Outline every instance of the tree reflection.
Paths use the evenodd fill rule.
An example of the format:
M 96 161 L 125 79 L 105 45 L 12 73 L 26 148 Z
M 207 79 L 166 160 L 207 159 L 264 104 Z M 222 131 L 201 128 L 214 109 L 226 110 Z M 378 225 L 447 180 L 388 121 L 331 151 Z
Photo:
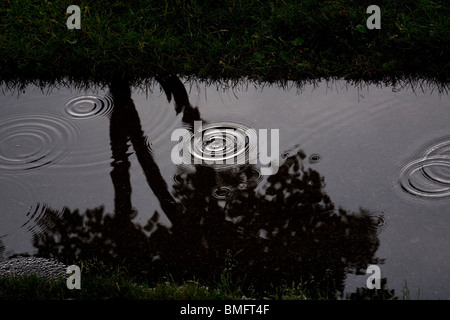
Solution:
M 144 136 L 128 83 L 115 79 L 110 87 L 114 102 L 110 123 L 111 148 L 113 157 L 111 176 L 115 192 L 115 211 L 110 215 L 101 207 L 82 212 L 66 209 L 62 212 L 47 209 L 46 218 L 36 222 L 43 230 L 34 235 L 33 244 L 39 251 L 38 256 L 55 257 L 67 263 L 76 259 L 100 258 L 104 261 L 126 266 L 131 273 L 156 279 L 169 273 L 176 280 L 199 278 L 205 280 L 217 279 L 226 270 L 235 282 L 251 287 L 259 293 L 271 285 L 290 284 L 294 281 L 302 281 L 311 294 L 324 294 L 332 296 L 343 291 L 346 273 L 363 271 L 370 264 L 379 262 L 375 255 L 379 242 L 377 235 L 378 221 L 365 210 L 353 214 L 341 208 L 336 208 L 324 190 L 324 178 L 316 171 L 304 165 L 305 153 L 301 150 L 286 158 L 276 174 L 261 181 L 254 178 L 255 166 L 242 165 L 219 171 L 207 166 L 178 167 L 177 178 L 172 195 L 153 158 L 153 152 Z M 172 227 L 168 228 L 158 223 L 159 212 L 155 213 L 144 227 L 131 222 L 135 213 L 132 208 L 131 197 L 132 190 L 130 182 L 129 141 L 132 145 L 151 190 L 159 200 L 162 209 L 172 222 Z M 183 112 L 183 122 L 190 124 L 201 119 L 198 109 L 191 106 L 184 86 L 176 76 L 159 79 L 169 101 L 174 98 L 176 114 Z M 215 196 L 210 191 L 216 186 L 227 186 L 231 192 L 225 197 Z
M 4 260 L 4 257 L 3 256 L 5 251 L 5 247 L 1 238 L 0 236 L 0 261 Z

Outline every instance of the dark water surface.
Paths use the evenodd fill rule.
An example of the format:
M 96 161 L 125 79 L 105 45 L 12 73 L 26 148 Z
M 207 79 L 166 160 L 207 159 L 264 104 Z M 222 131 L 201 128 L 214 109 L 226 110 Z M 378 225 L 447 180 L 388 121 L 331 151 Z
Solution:
M 95 256 L 113 262 L 125 262 L 132 272 L 156 278 L 168 271 L 176 277 L 216 278 L 227 268 L 238 281 L 247 273 L 246 281 L 262 291 L 270 283 L 290 282 L 302 278 L 310 287 L 334 293 L 354 293 L 357 288 L 366 288 L 366 266 L 376 263 L 381 269 L 385 288 L 401 298 L 405 282 L 413 299 L 450 299 L 450 103 L 448 95 L 424 86 L 417 90 L 368 85 L 353 85 L 344 81 L 320 82 L 302 87 L 257 86 L 250 84 L 229 86 L 165 78 L 144 88 L 130 88 L 123 82 L 113 82 L 109 88 L 76 89 L 64 86 L 41 89 L 30 85 L 21 90 L 8 90 L 4 85 L 0 100 L 0 259 L 20 254 L 55 257 L 64 262 Z M 181 164 L 174 161 L 174 148 L 185 146 Z M 245 155 L 246 162 L 225 162 L 240 155 Z M 259 143 L 267 133 L 268 153 Z M 279 137 L 272 135 L 271 129 L 278 129 Z

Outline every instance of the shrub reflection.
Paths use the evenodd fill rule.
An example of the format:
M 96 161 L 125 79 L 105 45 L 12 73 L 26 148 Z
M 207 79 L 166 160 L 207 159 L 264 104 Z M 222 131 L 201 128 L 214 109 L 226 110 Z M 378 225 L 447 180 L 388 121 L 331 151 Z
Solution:
M 171 193 L 154 160 L 152 151 L 145 139 L 138 115 L 131 97 L 131 90 L 125 81 L 115 80 L 111 85 L 114 107 L 110 120 L 110 135 L 113 158 L 111 176 L 115 192 L 115 212 L 107 214 L 102 206 L 82 212 L 66 208 L 62 213 L 48 208 L 45 217 L 36 222 L 43 230 L 34 234 L 33 242 L 40 256 L 57 258 L 69 263 L 77 259 L 100 258 L 106 262 L 125 266 L 133 274 L 156 280 L 169 273 L 175 280 L 198 278 L 206 281 L 217 279 L 225 272 L 238 284 L 261 293 L 272 285 L 290 284 L 301 281 L 312 297 L 320 295 L 333 296 L 343 292 L 345 278 L 348 273 L 364 272 L 367 265 L 379 263 L 375 253 L 379 245 L 377 220 L 366 210 L 354 213 L 336 207 L 324 190 L 324 177 L 304 164 L 308 159 L 302 149 L 283 160 L 277 173 L 261 181 L 252 181 L 251 177 L 257 168 L 247 165 L 217 171 L 207 166 L 197 165 L 186 172 L 184 167 L 178 167 L 178 177 Z M 156 195 L 165 214 L 173 225 L 169 228 L 158 223 L 157 211 L 144 227 L 132 222 L 136 213 L 132 210 L 128 141 L 132 145 L 151 190 Z M 191 106 L 186 91 L 178 77 L 159 78 L 170 102 L 173 97 L 177 114 L 183 111 L 183 122 L 189 124 L 201 119 L 198 109 Z M 217 185 L 232 186 L 233 196 L 222 198 L 213 196 L 211 190 Z

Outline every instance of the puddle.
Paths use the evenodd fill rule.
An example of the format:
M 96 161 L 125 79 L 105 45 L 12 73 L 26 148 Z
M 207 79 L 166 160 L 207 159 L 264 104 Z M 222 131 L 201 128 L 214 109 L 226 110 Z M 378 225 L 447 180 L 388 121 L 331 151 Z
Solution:
M 449 299 L 450 229 L 450 104 L 447 93 L 439 93 L 430 88 L 395 90 L 391 87 L 352 85 L 344 81 L 320 82 L 298 88 L 245 84 L 228 87 L 179 80 L 173 77 L 156 82 L 144 89 L 117 82 L 106 88 L 79 89 L 64 87 L 45 90 L 29 85 L 19 91 L 3 89 L 0 106 L 0 259 L 25 254 L 56 258 L 66 262 L 79 257 L 99 256 L 108 261 L 127 261 L 129 271 L 154 278 L 169 272 L 175 277 L 217 277 L 232 260 L 231 271 L 237 282 L 245 277 L 261 291 L 266 284 L 288 282 L 299 278 L 308 279 L 313 288 L 348 294 L 366 286 L 368 264 L 380 265 L 384 284 L 400 297 L 406 280 L 412 297 L 420 289 L 420 299 Z

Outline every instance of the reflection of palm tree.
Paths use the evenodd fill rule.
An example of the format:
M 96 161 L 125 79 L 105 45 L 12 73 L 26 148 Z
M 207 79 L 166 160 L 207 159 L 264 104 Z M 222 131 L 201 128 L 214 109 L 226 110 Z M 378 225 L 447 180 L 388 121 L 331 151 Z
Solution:
M 152 152 L 145 140 L 128 85 L 122 81 L 115 81 L 110 85 L 115 107 L 111 116 L 110 136 L 113 158 L 111 175 L 115 191 L 115 212 L 113 216 L 106 215 L 101 208 L 89 210 L 84 214 L 66 209 L 62 214 L 48 209 L 46 221 L 51 220 L 55 226 L 35 235 L 34 244 L 39 250 L 39 255 L 56 257 L 66 262 L 78 258 L 98 257 L 111 262 L 124 263 L 131 272 L 138 274 L 145 273 L 154 278 L 170 272 L 175 279 L 197 277 L 207 280 L 218 276 L 231 261 L 234 266 L 229 270 L 237 282 L 245 279 L 257 290 L 263 290 L 270 284 L 288 283 L 302 279 L 311 285 L 315 293 L 327 293 L 331 295 L 342 291 L 346 273 L 366 268 L 368 263 L 378 263 L 374 256 L 378 244 L 377 231 L 369 214 L 351 214 L 342 209 L 336 209 L 324 190 L 324 181 L 318 172 L 304 167 L 303 162 L 305 154 L 301 151 L 285 160 L 278 172 L 257 188 L 249 184 L 245 190 L 236 190 L 234 196 L 227 199 L 225 207 L 219 203 L 223 200 L 211 196 L 211 188 L 217 184 L 216 171 L 207 166 L 198 165 L 175 183 L 172 196 L 153 158 Z M 130 140 L 151 189 L 159 200 L 162 209 L 172 222 L 170 230 L 158 224 L 158 214 L 154 215 L 145 227 L 136 226 L 130 219 L 133 215 L 127 141 Z M 190 105 L 187 94 L 179 79 L 171 77 L 159 79 L 169 99 L 174 96 L 176 112 L 183 112 L 183 121 L 190 124 L 201 118 L 198 110 Z M 238 177 L 230 171 L 220 172 L 223 180 L 230 184 L 238 183 Z
M 150 187 L 157 197 L 163 210 L 171 220 L 176 220 L 176 203 L 168 190 L 167 185 L 161 174 L 157 165 L 154 160 L 152 152 L 144 137 L 137 111 L 131 98 L 131 92 L 129 86 L 125 81 L 119 80 L 114 80 L 111 85 L 111 92 L 114 103 L 114 108 L 111 115 L 110 128 L 111 147 L 114 161 L 112 163 L 113 168 L 111 175 L 115 189 L 115 206 L 116 214 L 123 215 L 129 219 L 128 215 L 132 212 L 131 205 L 131 189 L 129 171 L 129 163 L 127 151 L 128 147 L 127 142 L 129 138 L 133 147 L 139 163 L 144 171 L 144 174 Z
M 187 124 L 191 124 L 190 125 L 192 129 L 194 121 L 201 121 L 200 114 L 197 108 L 193 107 L 190 103 L 189 98 L 183 83 L 182 83 L 178 77 L 171 75 L 166 76 L 158 77 L 158 81 L 161 85 L 166 94 L 169 103 L 173 98 L 175 102 L 175 108 L 177 116 L 180 112 L 184 112 L 183 113 L 182 121 Z

